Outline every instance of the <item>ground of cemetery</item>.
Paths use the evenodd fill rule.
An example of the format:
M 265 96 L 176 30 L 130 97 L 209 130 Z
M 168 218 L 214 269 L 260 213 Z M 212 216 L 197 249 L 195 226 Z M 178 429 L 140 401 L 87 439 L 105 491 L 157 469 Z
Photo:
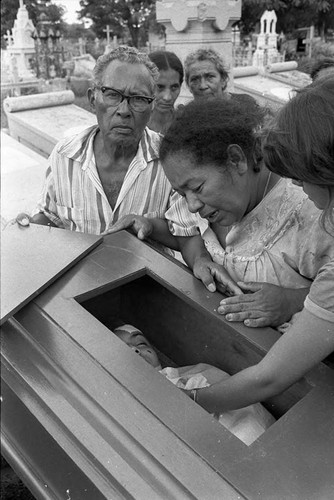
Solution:
M 35 499 L 19 478 L 3 459 L 1 461 L 1 487 L 0 496 L 1 500 L 35 500 Z

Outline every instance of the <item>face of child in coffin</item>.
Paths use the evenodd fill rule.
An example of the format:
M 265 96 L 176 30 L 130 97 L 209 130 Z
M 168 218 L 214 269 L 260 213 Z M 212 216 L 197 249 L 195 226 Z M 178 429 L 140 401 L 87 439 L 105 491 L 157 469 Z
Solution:
M 124 342 L 151 365 L 156 368 L 161 369 L 160 362 L 156 353 L 152 346 L 140 330 L 133 326 L 128 324 L 125 324 L 113 330 L 116 336 Z

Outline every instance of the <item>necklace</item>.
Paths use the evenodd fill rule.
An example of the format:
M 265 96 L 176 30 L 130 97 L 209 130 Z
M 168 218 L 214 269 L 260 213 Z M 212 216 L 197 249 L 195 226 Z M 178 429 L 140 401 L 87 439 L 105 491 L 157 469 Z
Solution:
M 272 172 L 270 170 L 269 173 L 266 183 L 262 197 L 262 199 L 266 196 L 270 181 Z

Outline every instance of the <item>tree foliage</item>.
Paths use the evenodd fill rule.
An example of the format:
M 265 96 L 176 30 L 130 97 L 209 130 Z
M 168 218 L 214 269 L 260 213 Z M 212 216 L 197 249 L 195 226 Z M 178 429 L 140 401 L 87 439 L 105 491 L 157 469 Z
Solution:
M 64 10 L 61 6 L 51 3 L 51 0 L 25 0 L 24 3 L 27 9 L 29 16 L 35 27 L 38 25 L 41 14 L 44 14 L 51 24 L 57 24 L 62 25 L 62 17 L 64 14 Z M 4 46 L 4 35 L 6 35 L 7 30 L 11 30 L 13 28 L 19 7 L 19 0 L 1 0 L 1 46 Z
M 277 17 L 277 32 L 292 33 L 297 29 L 311 26 L 313 24 L 317 29 L 319 35 L 323 36 L 330 29 L 334 29 L 334 2 L 331 0 L 243 0 L 242 7 L 242 15 L 240 25 L 242 31 L 246 34 L 253 32 L 261 16 L 265 10 L 275 10 Z
M 146 43 L 148 30 L 158 31 L 158 26 L 155 19 L 155 0 L 80 0 L 80 19 L 89 18 L 92 22 L 91 30 L 100 38 L 106 38 L 105 30 L 108 24 L 114 36 L 129 38 L 135 46 Z M 277 32 L 282 31 L 286 34 L 293 33 L 295 29 L 315 25 L 321 37 L 330 29 L 334 29 L 334 0 L 242 0 L 242 16 L 239 24 L 244 35 L 254 32 L 264 11 L 274 9 L 277 15 Z M 51 0 L 24 0 L 31 20 L 36 27 L 43 12 L 51 24 L 59 23 L 61 30 L 64 26 L 62 19 L 65 10 L 60 6 L 51 3 Z M 19 6 L 19 0 L 1 0 L 1 34 L 2 46 L 4 46 L 4 36 L 7 30 L 12 30 Z
M 83 23 L 72 23 L 70 24 L 65 24 L 64 27 L 63 34 L 64 38 L 69 39 L 69 38 L 78 40 L 80 38 L 88 39 L 93 40 L 97 37 L 94 31 L 90 28 L 86 28 Z
M 87 18 L 91 19 L 93 23 L 92 27 L 99 37 L 106 37 L 105 33 L 106 25 L 109 25 L 114 36 L 122 37 L 127 32 L 134 46 L 138 46 L 139 42 L 144 41 L 147 36 L 147 32 L 150 20 L 155 11 L 155 0 L 99 0 L 99 2 L 92 0 L 80 0 L 81 10 L 79 14 L 80 18 Z

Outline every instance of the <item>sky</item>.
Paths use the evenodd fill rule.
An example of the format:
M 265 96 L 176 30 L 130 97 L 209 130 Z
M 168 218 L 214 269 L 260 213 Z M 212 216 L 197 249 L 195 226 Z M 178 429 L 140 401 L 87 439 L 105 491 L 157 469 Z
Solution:
M 52 0 L 52 3 L 60 5 L 62 5 L 66 10 L 67 11 L 64 16 L 64 21 L 70 24 L 75 23 L 81 22 L 83 21 L 79 21 L 76 15 L 75 11 L 80 9 L 80 7 L 79 0 Z

